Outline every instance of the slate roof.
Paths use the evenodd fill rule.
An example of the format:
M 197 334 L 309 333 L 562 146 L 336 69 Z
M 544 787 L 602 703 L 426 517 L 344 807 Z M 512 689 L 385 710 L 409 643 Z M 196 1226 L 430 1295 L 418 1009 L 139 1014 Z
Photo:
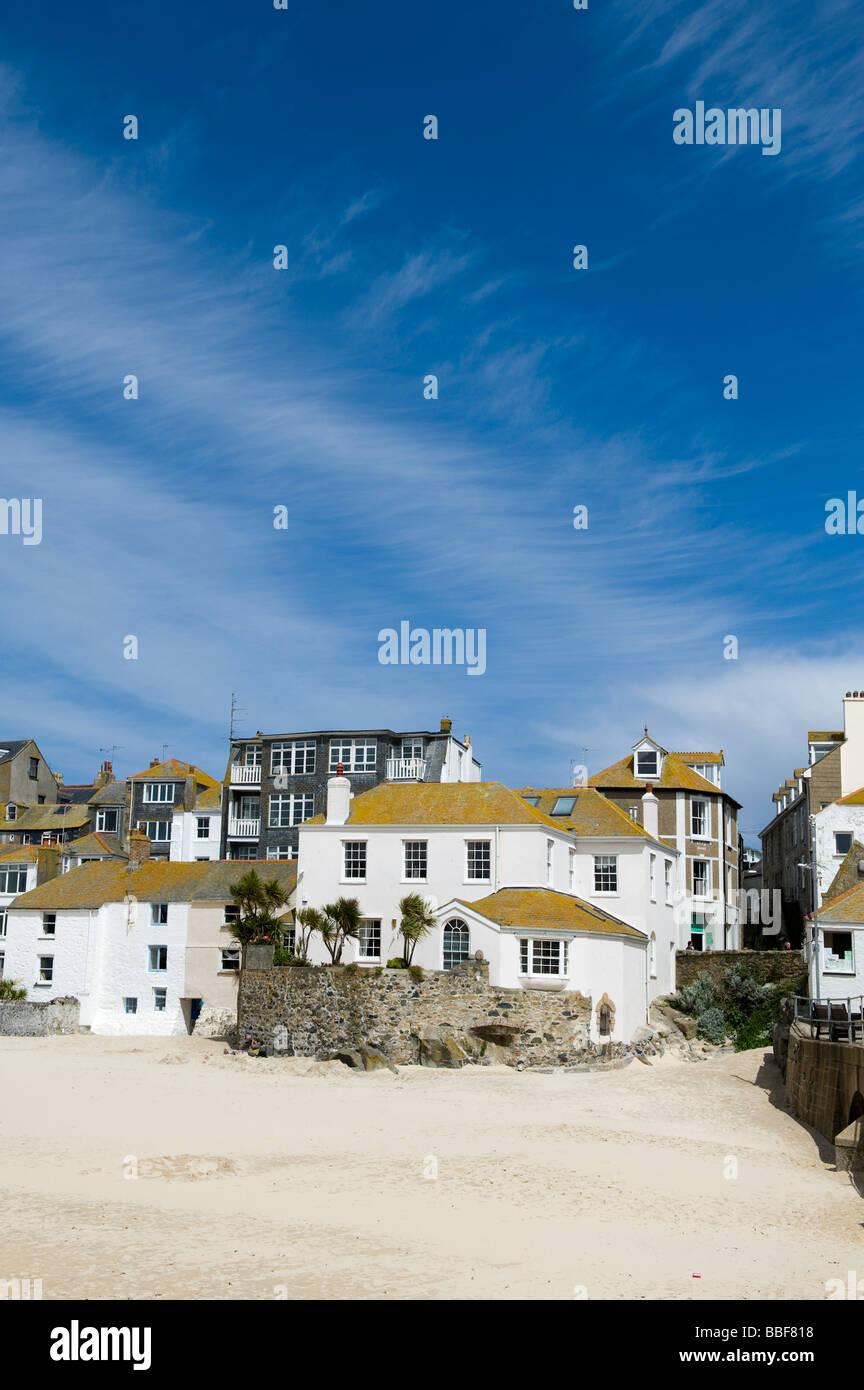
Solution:
M 593 934 L 625 936 L 644 942 L 648 939 L 646 935 L 602 909 L 570 895 L 546 888 L 504 888 L 486 897 L 472 902 L 462 899 L 455 900 L 501 926 L 552 932 L 589 932 Z
M 89 805 L 94 806 L 101 806 L 105 805 L 118 806 L 124 805 L 128 797 L 128 790 L 126 782 L 121 780 L 116 780 L 93 792 L 89 799 Z
M 566 834 L 567 826 L 530 806 L 514 791 L 497 782 L 476 783 L 431 783 L 381 784 L 354 797 L 350 803 L 347 826 L 376 825 L 412 826 L 451 825 L 483 826 L 506 825 L 544 826 Z M 304 827 L 326 824 L 326 815 L 320 814 L 303 823 Z
M 23 740 L 0 740 L 0 763 L 9 761 L 13 758 L 24 748 L 33 741 L 30 739 Z
M 129 893 L 143 901 L 183 903 L 190 902 L 227 902 L 231 900 L 230 885 L 254 868 L 265 881 L 274 878 L 291 891 L 296 887 L 297 861 L 204 861 L 195 863 L 146 860 L 136 868 L 109 860 L 82 865 L 14 899 L 13 908 L 41 910 L 95 909 L 108 902 L 122 901 Z
M 652 836 L 637 822 L 593 787 L 583 786 L 556 789 L 524 787 L 520 789 L 519 795 L 540 797 L 537 808 L 564 829 L 582 836 L 607 838 L 624 836 L 654 840 Z M 576 797 L 572 813 L 552 816 L 552 808 L 559 797 Z

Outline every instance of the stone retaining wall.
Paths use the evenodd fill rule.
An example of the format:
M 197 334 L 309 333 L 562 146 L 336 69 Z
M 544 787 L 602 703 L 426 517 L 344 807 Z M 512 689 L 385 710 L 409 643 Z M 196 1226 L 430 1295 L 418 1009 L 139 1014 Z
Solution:
M 452 1035 L 471 1061 L 534 1065 L 562 1065 L 588 1059 L 599 1050 L 588 1042 L 591 1001 L 579 993 L 497 988 L 488 983 L 488 962 L 471 959 L 446 972 L 427 971 L 419 983 L 406 970 L 354 971 L 341 967 L 299 967 L 241 971 L 238 998 L 238 1034 L 242 1038 L 254 1035 L 271 1050 L 275 1043 L 290 1055 L 324 1058 L 338 1051 L 363 1047 L 379 1049 L 395 1063 L 417 1063 L 421 1036 L 436 1031 Z
M 708 973 L 715 982 L 719 983 L 725 970 L 732 965 L 740 965 L 746 969 L 761 983 L 797 979 L 806 975 L 806 967 L 802 953 L 798 951 L 723 950 L 703 952 L 697 951 L 677 951 L 676 956 L 676 987 L 680 988 L 693 982 L 699 973 Z
M 859 1114 L 864 1103 L 864 1045 L 853 1043 L 836 1043 L 810 1038 L 801 1025 L 792 1023 L 786 1044 L 785 1069 L 786 1095 L 792 1112 L 831 1141 Z M 775 1036 L 775 1056 L 779 1052 Z
M 80 1004 L 76 998 L 68 997 L 44 1001 L 9 1001 L 0 1003 L 0 1036 L 40 1036 L 75 1033 L 79 1031 Z

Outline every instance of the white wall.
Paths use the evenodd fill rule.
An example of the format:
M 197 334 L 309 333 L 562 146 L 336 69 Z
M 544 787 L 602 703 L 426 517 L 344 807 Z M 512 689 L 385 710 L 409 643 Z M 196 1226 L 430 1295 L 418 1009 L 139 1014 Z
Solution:
M 814 971 L 815 961 L 810 961 L 811 992 L 824 999 L 843 998 L 864 995 L 864 924 L 848 924 L 832 923 L 819 930 L 819 972 L 817 976 Z M 851 974 L 825 969 L 826 958 L 824 932 L 851 931 L 853 956 Z
M 170 861 L 193 862 L 197 859 L 219 860 L 220 854 L 221 812 L 217 809 L 190 811 L 179 809 L 173 813 L 169 855 Z M 210 836 L 201 839 L 197 838 L 197 822 L 199 817 L 209 819 Z
M 814 815 L 818 883 L 821 903 L 845 856 L 834 854 L 834 832 L 851 831 L 855 839 L 864 842 L 864 806 L 854 805 L 841 806 L 836 801 Z
M 436 905 L 455 897 L 475 901 L 505 886 L 546 886 L 546 839 L 553 841 L 553 889 L 569 892 L 568 850 L 572 842 L 565 834 L 541 826 L 512 828 L 420 827 L 406 829 L 374 826 L 301 826 L 299 833 L 299 871 L 296 906 L 320 907 L 340 896 L 358 898 L 364 916 L 382 920 L 382 954 L 385 960 L 397 952 L 388 948 L 394 932 L 391 923 L 400 918 L 399 900 L 411 892 L 436 899 Z M 485 884 L 466 880 L 466 841 L 472 839 L 491 841 L 491 881 Z M 342 878 L 344 840 L 366 840 L 367 850 L 367 881 L 363 883 Z M 403 878 L 403 842 L 410 839 L 427 841 L 427 882 Z M 312 961 L 325 961 L 329 958 L 319 939 L 313 938 Z M 342 958 L 354 959 L 354 946 L 349 944 Z

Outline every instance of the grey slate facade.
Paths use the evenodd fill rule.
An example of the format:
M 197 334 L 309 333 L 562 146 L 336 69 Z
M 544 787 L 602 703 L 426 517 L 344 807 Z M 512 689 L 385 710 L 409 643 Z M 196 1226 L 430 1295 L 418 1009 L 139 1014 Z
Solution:
M 340 760 L 356 795 L 386 781 L 474 781 L 480 778 L 480 764 L 474 759 L 469 740 L 458 740 L 451 734 L 451 721 L 443 718 L 439 731 L 399 732 L 388 729 L 340 731 L 336 730 L 256 736 L 232 741 L 223 797 L 223 822 L 220 854 L 222 858 L 273 859 L 298 857 L 299 824 L 326 809 L 326 785 Z

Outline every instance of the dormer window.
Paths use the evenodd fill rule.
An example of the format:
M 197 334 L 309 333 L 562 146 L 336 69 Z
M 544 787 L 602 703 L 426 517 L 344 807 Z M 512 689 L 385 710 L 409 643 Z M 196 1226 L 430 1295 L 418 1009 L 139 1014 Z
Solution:
M 658 774 L 658 752 L 654 749 L 644 749 L 636 752 L 636 777 L 656 778 Z
M 9 823 L 17 819 L 17 806 L 11 802 L 6 808 L 6 818 Z

